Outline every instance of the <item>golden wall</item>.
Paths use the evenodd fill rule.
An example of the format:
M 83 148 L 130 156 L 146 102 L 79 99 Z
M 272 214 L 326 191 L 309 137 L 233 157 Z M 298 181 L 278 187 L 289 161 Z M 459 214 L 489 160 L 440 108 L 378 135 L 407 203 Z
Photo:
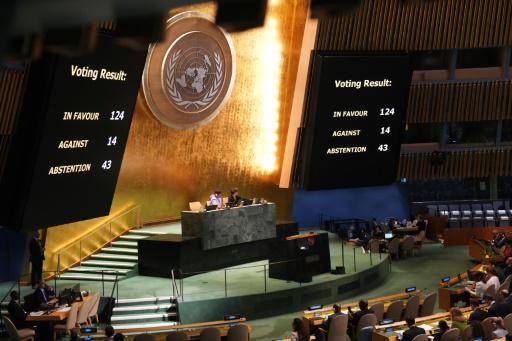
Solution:
M 140 204 L 142 222 L 179 216 L 181 211 L 187 208 L 190 201 L 206 201 L 213 189 L 220 188 L 226 196 L 230 188 L 236 186 L 240 188 L 240 194 L 245 197 L 263 197 L 277 203 L 278 219 L 290 218 L 293 192 L 288 189 L 278 189 L 278 184 L 301 45 L 308 4 L 306 0 L 269 0 L 266 19 L 264 27 L 231 34 L 236 52 L 236 82 L 230 99 L 219 115 L 209 125 L 189 131 L 176 131 L 154 120 L 140 90 L 112 207 L 111 216 L 131 205 Z M 109 217 L 49 228 L 47 238 L 47 268 L 55 269 L 54 253 L 95 228 Z M 213 4 L 205 4 L 172 11 L 171 15 L 184 10 L 196 10 L 214 15 L 215 9 Z M 94 245 L 87 248 L 92 251 Z

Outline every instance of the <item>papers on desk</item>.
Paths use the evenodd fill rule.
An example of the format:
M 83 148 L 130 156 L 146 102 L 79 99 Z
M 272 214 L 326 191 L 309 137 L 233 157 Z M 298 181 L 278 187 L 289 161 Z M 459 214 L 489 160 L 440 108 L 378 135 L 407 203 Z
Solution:
M 57 310 L 57 311 L 62 312 L 67 312 L 71 310 L 71 307 L 62 307 L 58 309 Z
M 418 326 L 419 328 L 423 328 L 426 332 L 432 331 L 433 329 L 433 327 L 427 324 L 423 324 Z
M 46 312 L 42 311 L 35 311 L 37 312 L 32 312 L 28 315 L 33 316 L 41 316 Z
M 397 334 L 398 338 L 401 340 L 403 337 L 404 330 L 397 330 L 393 332 L 396 334 Z

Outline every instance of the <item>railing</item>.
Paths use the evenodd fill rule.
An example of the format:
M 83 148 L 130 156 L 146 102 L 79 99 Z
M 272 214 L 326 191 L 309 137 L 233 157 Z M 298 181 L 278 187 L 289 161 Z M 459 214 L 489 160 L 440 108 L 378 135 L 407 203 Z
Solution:
M 282 290 L 297 288 L 305 285 L 316 284 L 336 279 L 336 277 L 326 278 L 326 274 L 312 277 L 312 282 L 289 281 L 269 277 L 271 266 L 279 266 L 298 261 L 295 259 L 286 261 L 269 263 L 265 261 L 257 262 L 261 264 L 240 266 L 217 270 L 209 271 L 183 272 L 179 269 L 173 269 L 171 273 L 172 289 L 173 295 L 179 296 L 181 301 L 188 299 L 197 300 L 203 298 L 224 298 L 236 296 L 265 293 Z M 338 274 L 348 274 L 366 270 L 371 268 L 375 265 L 385 262 L 389 264 L 389 271 L 391 271 L 391 260 L 387 253 L 373 253 L 369 252 L 363 253 L 361 247 L 346 246 L 344 242 L 337 244 L 336 249 L 331 248 L 331 268 L 343 267 L 343 272 Z
M 59 273 L 79 264 L 89 256 L 97 252 L 130 229 L 141 227 L 141 219 L 140 215 L 141 205 L 135 205 L 117 214 L 106 221 L 93 230 L 87 233 L 71 243 L 55 251 L 54 254 L 57 272 Z

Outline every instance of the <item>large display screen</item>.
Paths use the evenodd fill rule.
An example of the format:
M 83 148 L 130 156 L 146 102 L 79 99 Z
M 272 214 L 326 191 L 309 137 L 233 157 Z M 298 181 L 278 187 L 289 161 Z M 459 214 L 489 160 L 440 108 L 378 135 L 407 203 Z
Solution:
M 101 36 L 97 48 L 91 53 L 78 57 L 66 57 L 59 55 L 47 55 L 32 65 L 24 108 L 12 151 L 24 156 L 12 157 L 7 166 L 11 168 L 2 183 L 13 179 L 20 186 L 11 189 L 16 200 L 8 224 L 20 229 L 32 229 L 52 226 L 102 216 L 109 214 L 128 135 L 146 56 L 146 51 L 137 51 L 117 45 L 109 37 Z M 19 167 L 19 172 L 13 171 L 12 167 Z
M 386 185 L 396 180 L 397 167 L 405 121 L 407 99 L 411 76 L 408 55 L 393 55 L 347 54 L 340 52 L 322 52 L 314 51 L 309 89 L 297 163 L 296 180 L 300 187 L 310 190 L 365 186 Z

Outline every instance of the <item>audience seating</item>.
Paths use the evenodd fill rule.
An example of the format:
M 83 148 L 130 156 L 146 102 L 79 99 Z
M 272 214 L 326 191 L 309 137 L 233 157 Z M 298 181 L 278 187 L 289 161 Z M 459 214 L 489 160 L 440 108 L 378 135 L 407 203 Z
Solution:
M 328 334 L 328 340 L 345 341 L 347 340 L 347 338 L 348 316 L 344 314 L 336 316 L 331 320 L 329 329 Z
M 493 325 L 493 317 L 488 317 L 481 322 L 481 323 L 484 334 L 484 339 L 486 340 L 490 340 L 492 339 Z
M 35 331 L 32 329 L 27 328 L 18 330 L 15 326 L 13 322 L 7 317 L 3 316 L 4 323 L 11 340 L 16 340 L 27 341 L 29 340 L 34 341 L 35 339 Z
M 382 321 L 384 317 L 384 303 L 382 302 L 378 302 L 374 304 L 369 308 L 374 312 L 374 313 L 377 319 L 377 321 L 378 323 Z
M 374 328 L 373 326 L 370 326 L 360 329 L 356 335 L 356 337 L 357 341 L 372 341 L 373 337 L 373 332 Z
M 428 316 L 433 314 L 437 297 L 437 293 L 434 292 L 427 295 L 424 299 L 423 303 L 420 308 L 419 316 L 422 317 Z
M 412 236 L 408 235 L 404 237 L 402 245 L 402 249 L 404 257 L 409 256 L 413 256 L 413 251 L 415 242 L 415 238 Z
M 461 341 L 468 341 L 473 339 L 473 329 L 471 325 L 469 325 L 460 333 L 460 337 Z
M 504 227 L 509 226 L 512 222 L 512 211 L 510 208 L 509 200 L 496 200 L 488 201 L 475 202 L 471 203 L 463 202 L 459 203 L 455 202 L 449 203 L 430 204 L 425 207 L 431 215 L 443 216 L 448 218 L 448 228 L 488 227 Z
M 167 341 L 187 341 L 188 339 L 188 338 L 187 334 L 181 331 L 176 331 L 178 332 L 173 332 L 167 335 L 166 340 Z
M 443 334 L 441 338 L 441 341 L 457 341 L 459 337 L 460 333 L 459 329 L 453 328 L 451 329 L 450 329 Z
M 377 318 L 375 314 L 370 314 L 372 313 L 368 314 L 367 314 L 361 317 L 356 328 L 356 334 L 358 334 L 361 329 L 368 327 L 373 327 L 378 323 Z
M 155 337 L 153 335 L 149 334 L 138 334 L 140 335 L 136 335 L 133 340 L 136 341 L 155 341 Z
M 427 335 L 425 334 L 421 334 L 414 337 L 412 341 L 428 341 L 429 339 Z
M 391 257 L 395 256 L 398 260 L 399 256 L 399 252 L 400 240 L 397 238 L 393 238 L 395 239 L 392 239 L 388 246 L 388 252 L 390 257 Z
M 206 328 L 200 332 L 200 341 L 220 341 L 221 339 L 221 334 L 218 328 L 210 327 L 211 328 Z
M 408 300 L 403 311 L 403 318 L 415 318 L 418 316 L 419 306 L 420 301 L 419 296 L 415 295 L 412 295 Z
M 249 341 L 249 330 L 247 326 L 242 324 L 240 324 L 229 328 L 227 336 L 227 341 Z
M 54 340 L 56 340 L 56 336 L 62 334 L 69 335 L 72 329 L 74 329 L 77 325 L 78 306 L 76 304 L 72 304 L 71 308 L 69 312 L 69 315 L 65 322 L 65 324 L 59 324 L 55 325 L 53 329 L 54 335 Z
M 503 324 L 505 328 L 511 336 L 512 334 L 512 314 L 508 314 L 503 320 Z
M 394 321 L 400 321 L 402 316 L 402 312 L 404 308 L 404 306 L 403 301 L 399 300 L 393 302 L 389 305 L 385 314 L 386 319 L 390 319 Z

